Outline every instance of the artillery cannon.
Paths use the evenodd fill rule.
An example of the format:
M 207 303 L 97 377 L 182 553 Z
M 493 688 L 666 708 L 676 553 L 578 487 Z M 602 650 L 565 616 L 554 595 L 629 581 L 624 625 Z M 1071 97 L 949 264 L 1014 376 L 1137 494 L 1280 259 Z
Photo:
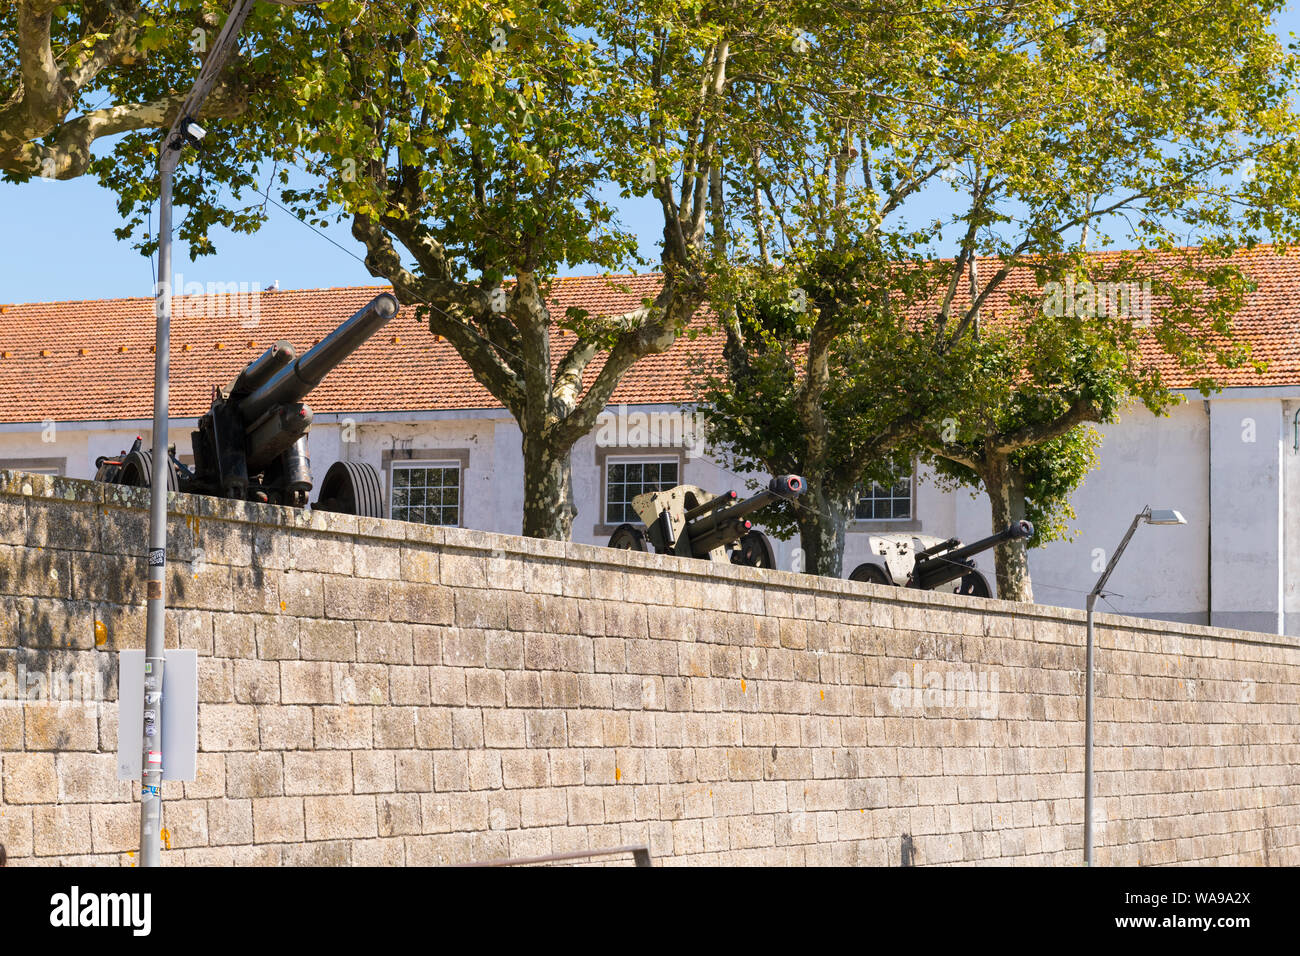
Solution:
M 383 292 L 300 357 L 293 345 L 281 339 L 242 370 L 226 388 L 214 387 L 211 405 L 192 434 L 193 468 L 177 460 L 174 446 L 168 447 L 168 490 L 303 507 L 313 486 L 306 439 L 313 411 L 301 401 L 332 371 L 397 314 L 398 304 L 393 294 Z M 327 470 L 315 507 L 320 510 L 382 518 L 383 502 L 379 477 L 373 466 L 357 462 L 336 462 Z M 139 439 L 116 459 L 101 456 L 97 461 L 96 480 L 137 487 L 149 487 L 152 476 L 152 452 L 143 450 Z
M 959 594 L 990 598 L 992 592 L 987 580 L 975 567 L 973 556 L 1006 541 L 1030 538 L 1034 532 L 1033 524 L 1025 519 L 1012 524 L 1002 531 L 964 546 L 958 538 L 941 539 L 935 536 L 896 534 L 871 535 L 868 539 L 870 551 L 884 559 L 882 563 L 864 563 L 857 566 L 850 575 L 850 580 L 929 590 L 946 590 Z
M 796 498 L 806 488 L 803 479 L 796 475 L 783 475 L 771 479 L 768 488 L 749 498 L 740 500 L 733 490 L 718 496 L 692 485 L 680 485 L 661 491 L 643 493 L 632 500 L 632 508 L 645 523 L 644 527 L 623 523 L 612 534 L 609 547 L 647 552 L 653 547 L 655 552 L 767 568 L 776 566 L 773 550 L 766 536 L 753 527 L 747 516 L 775 502 Z

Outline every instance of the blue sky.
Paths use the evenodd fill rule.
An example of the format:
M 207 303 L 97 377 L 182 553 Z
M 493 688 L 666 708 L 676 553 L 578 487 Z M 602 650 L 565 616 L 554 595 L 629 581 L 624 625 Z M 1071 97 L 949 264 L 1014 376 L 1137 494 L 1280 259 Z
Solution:
M 0 302 L 11 303 L 152 295 L 152 265 L 125 241 L 117 241 L 112 232 L 119 222 L 115 195 L 88 177 L 66 182 L 36 180 L 21 186 L 0 183 Z M 363 253 L 344 225 L 327 230 L 341 250 L 286 213 L 270 207 L 270 221 L 252 237 L 214 232 L 218 254 L 190 261 L 185 244 L 176 245 L 176 271 L 184 274 L 185 281 L 258 283 L 264 287 L 277 280 L 283 289 L 378 284 L 356 257 Z M 663 229 L 655 203 L 643 200 L 625 203 L 620 212 L 624 223 L 643 238 L 642 255 L 657 261 L 657 240 Z M 1283 36 L 1300 30 L 1300 13 L 1294 0 L 1278 20 L 1277 29 Z M 943 195 L 932 195 L 933 211 L 918 208 L 911 213 L 919 221 L 947 214 Z

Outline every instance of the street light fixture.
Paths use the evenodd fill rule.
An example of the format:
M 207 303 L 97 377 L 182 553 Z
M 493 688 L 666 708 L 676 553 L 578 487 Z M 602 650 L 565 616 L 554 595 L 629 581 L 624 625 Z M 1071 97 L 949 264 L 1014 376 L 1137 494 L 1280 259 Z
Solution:
M 1086 599 L 1086 683 L 1085 708 L 1085 864 L 1091 867 L 1094 863 L 1093 751 L 1094 747 L 1093 725 L 1094 719 L 1094 611 L 1096 601 L 1103 593 L 1103 589 L 1139 524 L 1144 522 L 1155 525 L 1180 525 L 1188 523 L 1180 512 L 1170 509 L 1152 509 L 1149 505 L 1136 515 L 1097 583 Z
M 199 146 L 206 135 L 206 130 L 201 126 L 191 117 L 187 117 L 183 120 L 182 127 L 182 134 L 184 141 L 193 146 Z

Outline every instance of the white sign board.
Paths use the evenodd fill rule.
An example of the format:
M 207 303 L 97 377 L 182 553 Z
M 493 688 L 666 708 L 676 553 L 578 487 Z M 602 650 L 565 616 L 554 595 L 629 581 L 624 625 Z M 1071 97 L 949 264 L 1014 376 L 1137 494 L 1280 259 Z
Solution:
M 196 775 L 197 729 L 197 650 L 167 649 L 164 658 L 162 697 L 163 707 L 161 718 L 163 779 L 193 781 Z M 141 780 L 143 728 L 144 650 L 122 650 L 119 656 L 120 667 L 118 689 L 119 714 L 118 727 L 118 780 Z

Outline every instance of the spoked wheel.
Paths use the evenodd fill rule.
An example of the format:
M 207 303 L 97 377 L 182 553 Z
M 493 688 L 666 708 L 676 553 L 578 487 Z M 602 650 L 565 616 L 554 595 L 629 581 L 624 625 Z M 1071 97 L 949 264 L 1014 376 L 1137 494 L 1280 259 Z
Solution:
M 739 565 L 760 568 L 774 568 L 776 564 L 775 556 L 770 541 L 765 534 L 755 529 L 746 533 L 739 538 L 731 552 L 731 563 Z
M 152 487 L 152 455 L 150 451 L 137 450 L 131 452 L 123 459 L 116 483 L 126 486 L 142 488 Z M 180 491 L 179 471 L 175 463 L 169 457 L 167 463 L 167 490 L 172 491 Z
M 646 533 L 643 529 L 626 523 L 617 527 L 610 539 L 608 546 L 615 549 L 647 552 L 651 550 Z
M 384 517 L 384 508 L 382 488 L 377 470 L 369 464 L 350 461 L 339 461 L 331 465 L 323 479 L 315 509 L 328 512 L 378 518 Z
M 893 584 L 884 569 L 879 565 L 872 563 L 865 563 L 857 566 L 848 578 L 853 581 L 887 585 Z

